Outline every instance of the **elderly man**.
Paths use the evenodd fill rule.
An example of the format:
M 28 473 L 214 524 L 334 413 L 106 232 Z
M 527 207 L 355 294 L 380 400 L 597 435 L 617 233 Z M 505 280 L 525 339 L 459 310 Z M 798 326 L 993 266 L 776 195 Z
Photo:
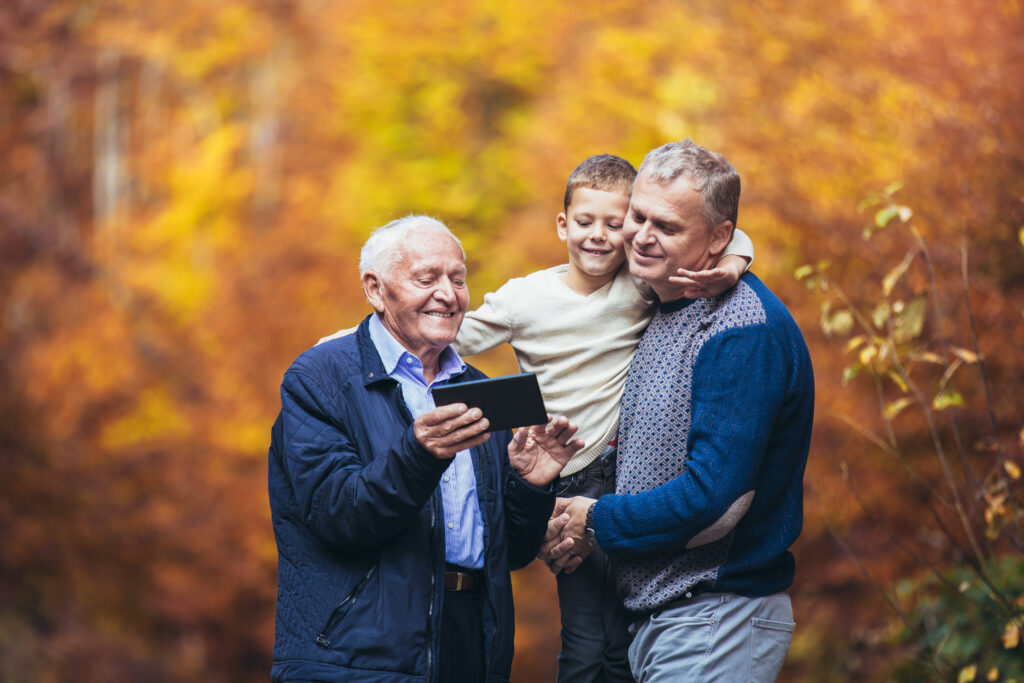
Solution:
M 794 558 L 787 549 L 799 534 L 802 522 L 802 480 L 810 439 L 813 410 L 813 378 L 809 355 L 800 331 L 782 303 L 750 272 L 734 288 L 715 298 L 687 299 L 672 278 L 679 269 L 700 270 L 714 263 L 730 239 L 737 217 L 740 176 L 724 158 L 687 140 L 658 148 L 647 155 L 636 180 L 624 231 L 631 274 L 647 282 L 659 296 L 659 309 L 635 352 L 621 406 L 616 494 L 597 499 L 577 498 L 558 503 L 567 508 L 552 527 L 565 523 L 562 546 L 554 550 L 553 569 L 571 568 L 596 547 L 612 558 L 617 584 L 634 622 L 629 658 L 633 674 L 642 681 L 773 681 L 783 664 L 794 626 L 788 590 L 794 576 Z M 572 549 L 558 557 L 571 538 Z
M 525 565 L 535 556 L 555 500 L 549 484 L 583 442 L 571 440 L 575 429 L 562 417 L 540 427 L 490 434 L 479 409 L 456 405 L 434 408 L 429 387 L 481 378 L 480 372 L 464 364 L 451 347 L 468 304 L 463 251 L 443 223 L 413 215 L 378 229 L 364 245 L 360 263 L 364 293 L 375 311 L 352 334 L 321 344 L 302 354 L 286 372 L 282 386 L 282 410 L 273 428 L 269 462 L 269 494 L 279 555 L 277 615 L 273 681 L 503 681 L 510 676 L 514 622 L 509 570 Z

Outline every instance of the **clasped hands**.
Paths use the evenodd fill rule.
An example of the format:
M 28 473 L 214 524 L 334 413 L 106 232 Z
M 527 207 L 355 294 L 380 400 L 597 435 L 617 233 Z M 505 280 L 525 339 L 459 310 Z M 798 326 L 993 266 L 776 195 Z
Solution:
M 554 575 L 562 572 L 569 574 L 576 570 L 580 565 L 596 548 L 586 540 L 585 527 L 587 512 L 596 499 L 580 496 L 571 498 L 557 498 L 553 514 L 549 521 L 548 528 L 537 556 L 547 565 Z

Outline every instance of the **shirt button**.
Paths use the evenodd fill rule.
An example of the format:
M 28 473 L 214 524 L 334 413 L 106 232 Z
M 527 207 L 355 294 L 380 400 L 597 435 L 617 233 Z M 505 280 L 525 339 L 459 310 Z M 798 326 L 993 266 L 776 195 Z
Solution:
M 450 480 L 449 476 L 446 476 L 442 479 L 446 482 L 449 482 Z
M 687 598 L 691 598 L 692 597 L 692 593 L 688 591 L 685 593 L 685 597 Z
M 452 522 L 449 522 L 447 525 L 449 529 L 453 529 L 454 525 Z

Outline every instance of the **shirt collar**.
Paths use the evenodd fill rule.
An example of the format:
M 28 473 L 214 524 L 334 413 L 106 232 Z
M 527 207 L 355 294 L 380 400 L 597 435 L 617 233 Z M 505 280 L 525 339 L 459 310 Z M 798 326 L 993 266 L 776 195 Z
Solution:
M 371 317 L 368 327 L 371 339 L 389 376 L 394 376 L 400 363 L 405 362 L 405 358 L 411 358 L 414 362 L 406 364 L 405 369 L 414 368 L 422 380 L 422 366 L 420 360 L 403 347 L 398 341 L 383 325 L 377 313 Z M 434 381 L 435 383 L 445 380 L 466 370 L 466 365 L 459 355 L 451 346 L 447 346 L 439 356 L 439 371 Z

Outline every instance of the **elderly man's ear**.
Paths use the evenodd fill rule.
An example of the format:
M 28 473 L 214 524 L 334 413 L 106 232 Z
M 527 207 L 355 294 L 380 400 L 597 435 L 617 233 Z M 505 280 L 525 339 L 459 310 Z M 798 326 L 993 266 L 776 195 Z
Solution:
M 365 296 L 372 307 L 377 313 L 382 313 L 384 309 L 383 283 L 379 275 L 372 271 L 366 271 L 362 277 L 362 285 Z

